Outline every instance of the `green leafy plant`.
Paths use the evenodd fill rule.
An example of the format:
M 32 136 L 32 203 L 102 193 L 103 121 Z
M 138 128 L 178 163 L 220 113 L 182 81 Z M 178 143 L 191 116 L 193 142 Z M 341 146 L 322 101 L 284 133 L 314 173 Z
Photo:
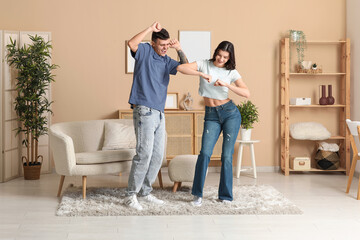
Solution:
M 301 64 L 304 59 L 304 52 L 306 48 L 306 42 L 307 44 L 306 37 L 306 36 L 303 31 L 297 30 L 289 30 L 290 40 L 294 42 L 295 42 L 297 54 L 298 62 L 299 66 L 303 67 L 302 66 L 302 64 Z
M 47 134 L 47 118 L 46 113 L 51 112 L 50 106 L 52 103 L 45 97 L 50 83 L 54 81 L 54 75 L 50 72 L 59 66 L 50 63 L 52 45 L 48 42 L 45 42 L 43 38 L 39 36 L 28 36 L 33 43 L 27 46 L 18 47 L 15 40 L 10 39 L 11 43 L 6 46 L 8 52 L 6 56 L 7 63 L 18 71 L 16 84 L 17 96 L 15 100 L 15 110 L 21 124 L 16 130 L 17 134 L 24 133 L 24 138 L 21 143 L 27 147 L 27 156 L 22 157 L 25 166 L 42 165 L 38 160 L 44 157 L 38 154 L 38 141 L 40 136 Z
M 253 128 L 253 125 L 254 123 L 259 121 L 259 116 L 257 107 L 249 100 L 248 100 L 238 105 L 237 106 L 240 112 L 242 121 L 241 122 L 241 127 L 245 129 L 249 129 Z

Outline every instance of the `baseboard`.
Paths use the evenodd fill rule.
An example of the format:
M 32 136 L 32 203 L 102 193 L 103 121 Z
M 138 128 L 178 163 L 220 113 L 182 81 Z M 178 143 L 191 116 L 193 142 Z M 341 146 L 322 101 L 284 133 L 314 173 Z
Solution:
M 261 167 L 256 167 L 256 171 L 259 172 L 280 172 L 280 167 L 278 166 L 262 166 L 264 167 L 259 166 Z M 209 167 L 208 170 L 210 172 L 220 173 L 221 171 L 221 167 L 219 166 L 215 166 L 217 167 Z M 163 172 L 168 172 L 168 167 L 165 167 L 160 170 Z M 242 167 L 242 169 L 249 169 L 252 167 Z M 236 167 L 233 167 L 233 171 L 235 174 L 236 170 Z

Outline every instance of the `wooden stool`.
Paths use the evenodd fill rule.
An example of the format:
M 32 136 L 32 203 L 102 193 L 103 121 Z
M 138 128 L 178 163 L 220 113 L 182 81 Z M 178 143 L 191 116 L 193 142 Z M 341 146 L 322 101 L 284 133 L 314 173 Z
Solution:
M 236 142 L 239 142 L 238 154 L 236 172 L 236 177 L 239 178 L 240 176 L 240 172 L 243 171 L 250 170 L 252 169 L 253 171 L 253 175 L 255 179 L 257 178 L 256 171 L 255 155 L 254 150 L 254 143 L 257 143 L 261 141 L 257 140 L 251 140 L 247 141 L 241 140 L 236 140 Z M 241 165 L 242 159 L 243 149 L 244 145 L 250 147 L 251 158 L 252 164 L 252 168 L 247 169 L 241 169 Z

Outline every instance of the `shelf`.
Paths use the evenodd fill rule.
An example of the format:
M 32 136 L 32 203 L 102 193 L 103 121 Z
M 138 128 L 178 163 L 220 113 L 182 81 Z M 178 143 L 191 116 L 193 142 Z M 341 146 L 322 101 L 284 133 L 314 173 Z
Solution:
M 289 137 L 290 140 L 301 141 L 319 141 L 334 140 L 343 140 L 346 138 L 343 136 L 331 136 L 330 138 L 322 140 L 314 140 L 304 139 L 306 140 L 300 139 L 295 139 L 290 136 Z M 285 139 L 283 136 L 282 139 Z
M 314 74 L 308 73 L 289 73 L 290 76 L 344 76 L 347 74 L 345 73 L 312 73 Z
M 347 106 L 339 104 L 329 105 L 324 105 L 314 104 L 312 105 L 289 105 L 290 108 L 344 108 Z
M 346 169 L 342 168 L 339 168 L 335 170 L 324 170 L 313 168 L 309 169 L 311 170 L 297 170 L 289 169 L 290 172 L 346 172 Z
M 341 40 L 339 41 L 306 41 L 307 44 L 343 44 L 347 42 L 345 40 Z M 297 43 L 292 41 L 289 43 L 293 44 Z
M 292 73 L 290 70 L 290 53 L 296 47 L 296 43 L 291 42 L 289 38 L 284 38 L 281 40 L 280 73 L 280 85 L 281 103 L 280 108 L 281 120 L 280 124 L 281 148 L 281 168 L 286 176 L 291 172 L 342 172 L 349 173 L 350 165 L 350 140 L 344 125 L 347 118 L 350 118 L 350 39 L 335 41 L 307 41 L 308 45 L 312 44 L 310 49 L 315 50 L 323 47 L 327 44 L 326 48 L 341 53 L 334 56 L 339 68 L 327 69 L 328 72 L 316 73 L 320 71 L 311 71 L 298 73 L 296 68 L 292 68 Z M 311 152 L 307 146 L 320 141 L 329 141 L 341 143 L 343 151 L 340 151 L 340 157 L 343 168 L 336 170 L 322 170 L 314 168 L 305 171 L 301 171 L 290 169 L 290 154 L 297 152 Z M 338 81 L 336 89 L 333 93 L 337 98 L 337 105 L 320 105 L 317 99 L 313 99 L 313 104 L 309 105 L 290 105 L 290 92 L 292 86 L 291 81 L 300 81 L 304 86 L 308 85 L 311 89 L 318 85 L 320 81 L 328 80 L 333 81 Z M 331 121 L 336 123 L 330 130 L 334 135 L 327 139 L 321 140 L 302 140 L 292 138 L 290 132 L 290 119 L 293 121 L 299 120 L 300 114 L 314 121 L 321 119 L 321 121 Z M 334 118 L 324 119 L 318 114 L 312 114 L 318 112 L 320 113 L 327 112 L 334 114 Z M 299 88 L 299 92 L 295 89 L 297 96 L 306 93 L 305 88 Z M 320 57 L 325 58 L 332 55 L 324 52 Z

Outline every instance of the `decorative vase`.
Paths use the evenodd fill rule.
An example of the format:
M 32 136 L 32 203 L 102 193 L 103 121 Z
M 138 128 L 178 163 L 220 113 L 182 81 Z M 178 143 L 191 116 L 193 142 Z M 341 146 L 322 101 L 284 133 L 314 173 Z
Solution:
M 241 138 L 243 141 L 250 141 L 251 139 L 251 129 L 248 129 L 240 128 Z
M 328 95 L 327 99 L 328 105 L 333 105 L 335 102 L 335 100 L 333 96 L 332 95 L 332 85 L 328 85 Z
M 319 100 L 319 104 L 322 105 L 327 105 L 328 103 L 328 101 L 326 95 L 326 85 L 321 85 L 321 98 Z

